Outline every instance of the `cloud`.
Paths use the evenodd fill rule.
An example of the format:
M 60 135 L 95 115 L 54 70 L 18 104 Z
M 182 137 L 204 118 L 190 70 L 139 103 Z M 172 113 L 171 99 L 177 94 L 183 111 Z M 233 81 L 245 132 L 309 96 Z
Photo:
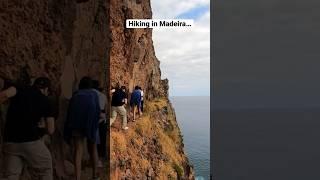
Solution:
M 210 7 L 207 5 L 203 5 L 205 6 L 198 6 L 188 11 L 181 14 L 176 17 L 178 19 L 195 19 L 195 20 L 202 16 L 204 11 L 205 12 L 208 11 Z
M 151 4 L 153 13 L 153 18 L 157 19 L 162 18 L 167 18 L 172 19 L 183 13 L 195 8 L 196 7 L 203 6 L 207 5 L 208 7 L 210 3 L 210 0 L 151 0 Z
M 210 15 L 209 8 L 203 8 L 201 9 L 206 9 L 201 13 L 197 12 L 197 18 L 194 23 L 194 27 L 190 29 L 153 29 L 153 38 L 156 54 L 161 63 L 162 78 L 168 78 L 170 88 L 169 92 L 171 96 L 184 95 L 210 95 Z M 201 6 L 210 4 L 208 0 L 203 0 L 193 1 L 189 0 L 177 1 L 173 0 L 169 1 L 166 0 L 162 1 L 152 1 L 153 13 L 158 18 L 172 18 L 180 15 L 187 14 Z M 181 6 L 189 8 L 184 9 L 180 9 Z

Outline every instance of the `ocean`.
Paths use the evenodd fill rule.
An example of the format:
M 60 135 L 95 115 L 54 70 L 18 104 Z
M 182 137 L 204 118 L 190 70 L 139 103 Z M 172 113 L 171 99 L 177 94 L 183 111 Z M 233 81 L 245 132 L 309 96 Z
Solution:
M 194 168 L 196 176 L 196 180 L 209 180 L 210 170 L 210 97 L 194 97 L 176 96 L 170 98 L 176 113 L 177 120 L 183 136 L 183 141 L 185 146 L 185 150 L 190 161 Z
M 319 171 L 320 165 L 320 113 L 319 109 L 264 109 L 260 110 L 241 110 L 231 111 L 229 110 L 213 112 L 214 128 L 213 135 L 214 179 L 221 180 L 316 180 L 320 179 L 320 175 Z

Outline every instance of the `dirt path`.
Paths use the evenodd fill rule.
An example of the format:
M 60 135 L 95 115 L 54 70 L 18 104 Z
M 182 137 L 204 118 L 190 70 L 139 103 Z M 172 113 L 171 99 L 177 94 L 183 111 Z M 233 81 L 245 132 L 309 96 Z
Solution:
M 92 169 L 88 167 L 87 168 L 86 167 L 84 171 L 83 169 L 82 176 L 81 176 L 82 178 L 80 179 L 87 180 L 91 180 L 92 178 Z M 100 179 L 101 180 L 105 180 L 107 179 L 107 175 L 106 168 L 99 168 L 98 172 Z

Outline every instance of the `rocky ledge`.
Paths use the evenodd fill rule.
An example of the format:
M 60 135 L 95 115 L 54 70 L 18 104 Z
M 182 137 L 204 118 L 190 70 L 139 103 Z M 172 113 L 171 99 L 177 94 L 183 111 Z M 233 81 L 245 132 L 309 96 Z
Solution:
M 175 117 L 175 113 L 168 99 L 168 79 L 161 79 L 160 62 L 156 57 L 152 39 L 152 29 L 125 29 L 125 19 L 152 19 L 151 0 L 110 0 L 110 20 L 111 38 L 110 61 L 110 82 L 112 86 L 118 84 L 127 86 L 131 93 L 135 85 L 139 85 L 144 89 L 145 95 L 146 111 L 141 119 L 135 122 L 129 123 L 129 129 L 126 133 L 119 129 L 119 120 L 115 123 L 115 127 L 111 129 L 111 179 L 194 179 L 194 172 L 183 149 L 183 140 Z
M 175 116 L 174 110 L 168 100 L 163 98 L 145 102 L 146 104 L 145 112 L 139 119 L 134 122 L 129 122 L 129 130 L 125 131 L 121 130 L 119 121 L 114 124 L 111 130 L 111 179 L 170 179 L 174 180 L 179 179 L 194 179 L 194 174 L 193 169 L 190 165 L 188 159 L 184 153 L 184 148 L 182 137 Z

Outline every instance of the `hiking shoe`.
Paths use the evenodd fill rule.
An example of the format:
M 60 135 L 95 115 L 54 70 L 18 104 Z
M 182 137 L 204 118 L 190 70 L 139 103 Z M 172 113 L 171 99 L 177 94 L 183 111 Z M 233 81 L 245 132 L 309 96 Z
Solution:
M 126 127 L 121 128 L 124 130 L 128 130 L 130 128 L 126 126 Z

